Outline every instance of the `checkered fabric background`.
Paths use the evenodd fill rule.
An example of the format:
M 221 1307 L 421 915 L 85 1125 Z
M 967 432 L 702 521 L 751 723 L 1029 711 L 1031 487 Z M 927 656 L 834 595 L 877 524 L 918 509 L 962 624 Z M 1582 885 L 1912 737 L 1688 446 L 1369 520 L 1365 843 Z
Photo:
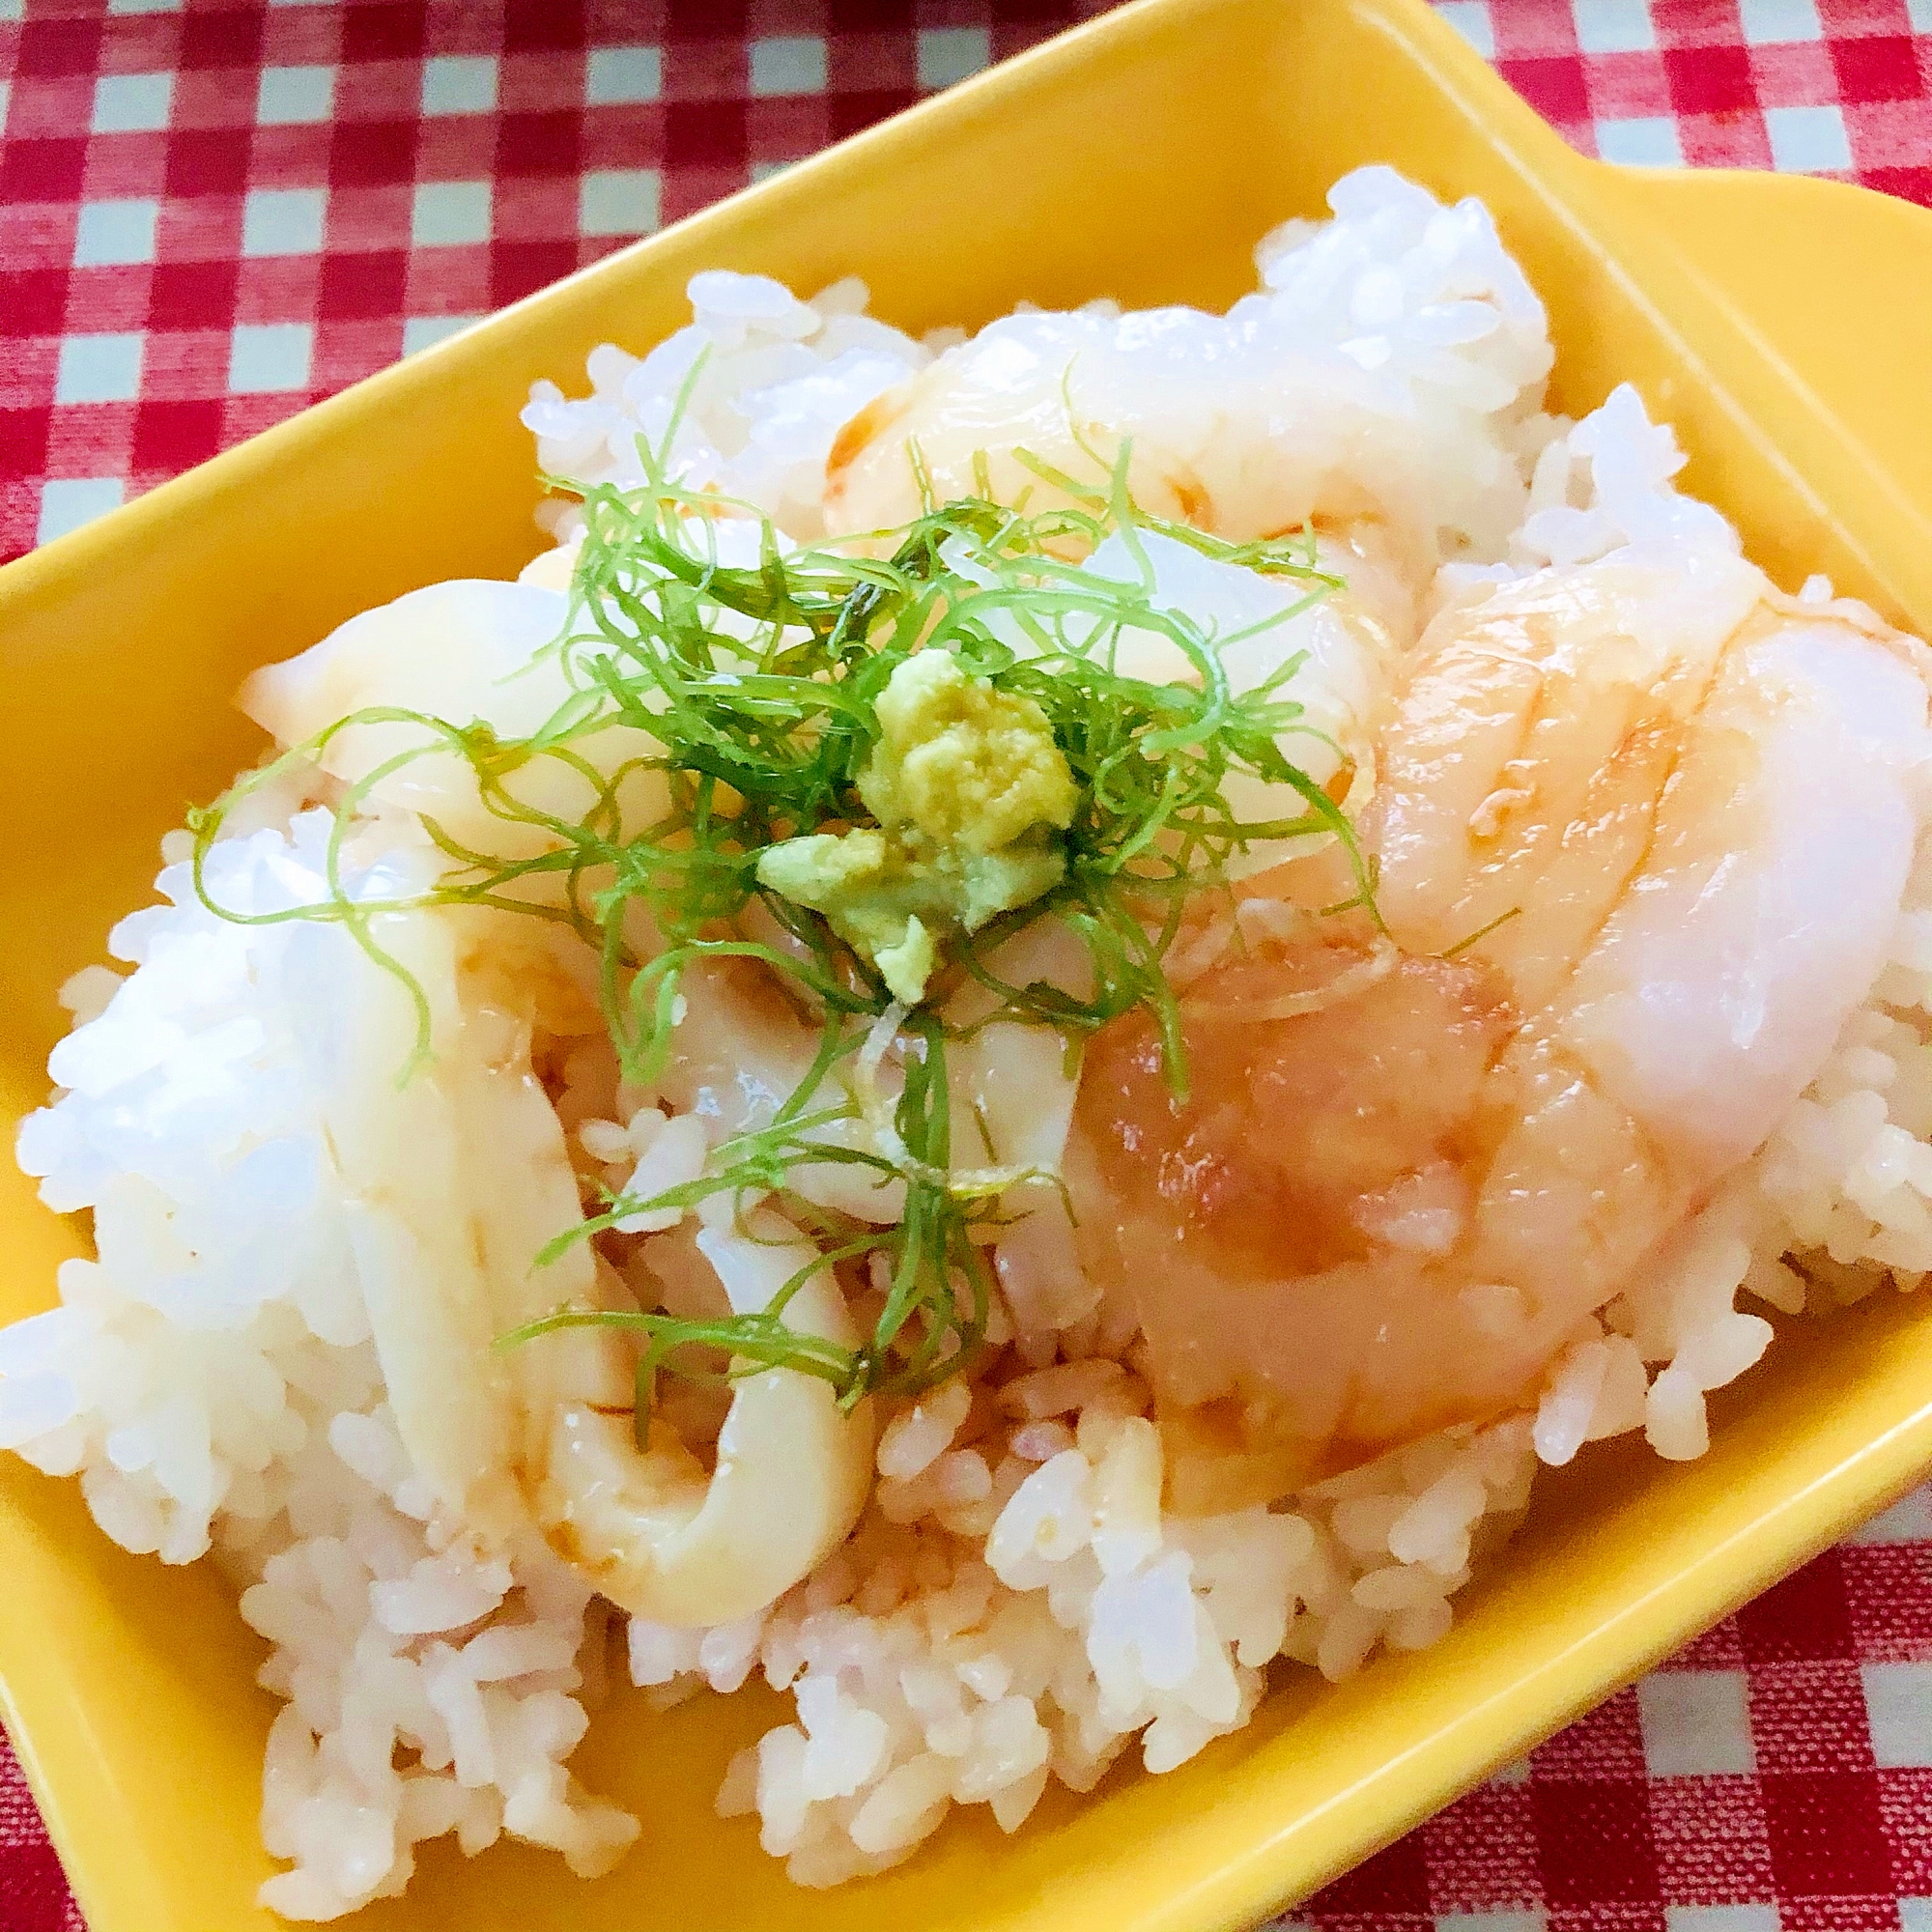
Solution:
M 263 4 L 258 0 L 0 0 L 0 558 L 21 552 L 554 276 L 1069 23 L 1105 0 L 359 0 L 359 4 Z M 1768 166 L 1836 174 L 1932 203 L 1932 0 L 1445 0 L 1444 13 L 1570 139 L 1617 161 Z
M 0 0 L 0 559 L 30 548 L 501 303 L 1095 11 L 1102 0 Z M 1932 1492 L 1921 1492 L 1646 1680 L 1324 1893 L 1291 1921 L 1341 1932 L 1932 1932 Z M 1441 0 L 1446 15 L 1573 143 L 1615 160 L 1825 172 L 1932 204 L 1932 0 Z M 0 1744 L 0 1932 L 81 1932 L 17 1768 Z

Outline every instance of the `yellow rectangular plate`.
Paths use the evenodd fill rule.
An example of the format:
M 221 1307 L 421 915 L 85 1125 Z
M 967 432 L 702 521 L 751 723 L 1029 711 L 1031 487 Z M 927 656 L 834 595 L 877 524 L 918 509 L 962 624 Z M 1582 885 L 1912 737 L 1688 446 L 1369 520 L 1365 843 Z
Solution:
M 1816 568 L 1919 630 L 1932 620 L 1932 378 L 1920 336 L 1932 304 L 1932 214 L 1835 185 L 1761 177 L 1625 175 L 1576 157 L 1417 0 L 1145 0 L 639 245 L 336 399 L 0 573 L 0 1099 L 11 1120 L 42 1098 L 58 985 L 149 891 L 157 837 L 255 752 L 227 696 L 247 668 L 297 651 L 353 611 L 440 577 L 510 573 L 533 549 L 531 449 L 514 415 L 533 376 L 571 380 L 599 340 L 643 346 L 678 323 L 685 278 L 707 266 L 766 270 L 807 290 L 857 270 L 884 315 L 911 328 L 1100 296 L 1223 304 L 1247 286 L 1253 241 L 1359 162 L 1389 160 L 1441 193 L 1482 195 L 1552 309 L 1559 407 L 1580 412 L 1629 376 L 1694 453 L 1688 483 L 1739 520 L 1755 554 L 1790 584 Z M 746 1821 L 716 1822 L 709 1802 L 728 1754 L 772 1719 L 773 1698 L 703 1699 L 658 1719 L 625 1697 L 600 1715 L 578 1762 L 588 1780 L 640 1811 L 643 1842 L 614 1876 L 580 1886 L 553 1856 L 501 1847 L 476 1862 L 432 1851 L 407 1900 L 370 1910 L 365 1927 L 523 1932 L 1204 1932 L 1249 1923 L 1354 1862 L 1822 1547 L 1932 1463 L 1932 1295 L 1883 1302 L 1792 1334 L 1724 1404 L 1713 1452 L 1681 1467 L 1616 1447 L 1549 1481 L 1504 1573 L 1475 1590 L 1447 1640 L 1331 1690 L 1295 1674 L 1248 1730 L 1159 1780 L 1119 1772 L 1093 1802 L 1053 1801 L 1010 1842 L 975 1808 L 895 1874 L 827 1895 L 791 1890 Z M 91 1528 L 76 1492 L 0 1457 L 0 1658 L 7 1716 L 95 1932 L 269 1932 L 252 1893 L 270 1867 L 257 1841 L 258 1771 L 271 1702 L 251 1684 L 260 1651 L 217 1578 L 126 1556 Z M 46 1305 L 56 1260 L 80 1242 L 0 1160 L 1 1317 Z

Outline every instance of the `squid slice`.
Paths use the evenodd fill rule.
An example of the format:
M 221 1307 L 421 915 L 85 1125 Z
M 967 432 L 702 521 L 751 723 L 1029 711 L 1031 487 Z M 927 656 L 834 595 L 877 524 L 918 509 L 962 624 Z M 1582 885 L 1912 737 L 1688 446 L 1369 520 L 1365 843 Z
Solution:
M 395 1417 L 417 1469 L 452 1519 L 506 1548 L 540 1538 L 622 1608 L 661 1621 L 700 1626 L 735 1620 L 772 1602 L 833 1549 L 856 1522 L 868 1491 L 873 1435 L 870 1412 L 840 1413 L 831 1384 L 796 1370 L 771 1369 L 738 1381 L 712 1473 L 660 1422 L 641 1451 L 633 1436 L 630 1353 L 615 1330 L 586 1327 L 501 1348 L 499 1337 L 561 1305 L 611 1305 L 610 1275 L 583 1241 L 538 1268 L 537 1252 L 582 1219 L 577 1190 L 556 1114 L 530 1067 L 527 1025 L 518 1014 L 515 916 L 434 908 L 376 917 L 370 935 L 409 977 L 406 981 L 343 935 L 339 973 L 315 1047 L 327 1076 L 326 1121 L 348 1203 L 353 1246 Z M 698 1240 L 738 1313 L 758 1309 L 817 1252 L 769 1213 L 742 1233 L 707 1231 Z M 848 1346 L 856 1337 L 835 1281 L 827 1270 L 810 1277 L 785 1311 L 791 1325 Z M 409 981 L 429 1001 L 432 1059 L 408 1073 L 419 1024 Z

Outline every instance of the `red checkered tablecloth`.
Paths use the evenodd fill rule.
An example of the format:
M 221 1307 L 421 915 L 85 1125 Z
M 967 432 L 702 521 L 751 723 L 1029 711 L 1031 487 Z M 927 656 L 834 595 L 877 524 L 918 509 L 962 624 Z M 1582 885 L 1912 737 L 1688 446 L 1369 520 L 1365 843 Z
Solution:
M 1085 15 L 1100 0 L 0 0 L 0 558 L 22 552 L 497 305 Z M 1346 1932 L 1932 1932 L 1932 1495 L 1921 1492 L 1302 1910 L 1293 1921 Z M 1932 204 L 1932 0 L 1442 0 L 1444 14 L 1577 145 L 1620 161 L 1820 171 Z M 80 1923 L 17 1768 L 0 1745 L 0 1932 L 79 1932 Z

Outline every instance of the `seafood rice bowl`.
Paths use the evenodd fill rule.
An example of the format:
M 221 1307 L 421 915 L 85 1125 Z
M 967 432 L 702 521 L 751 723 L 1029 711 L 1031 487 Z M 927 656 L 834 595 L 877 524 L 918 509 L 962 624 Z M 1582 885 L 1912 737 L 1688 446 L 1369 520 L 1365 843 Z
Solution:
M 642 355 L 598 348 L 582 396 L 539 382 L 527 406 L 550 546 L 517 579 L 419 588 L 246 680 L 239 702 L 268 736 L 260 762 L 164 841 L 156 895 L 62 992 L 74 1020 L 16 1150 L 50 1209 L 91 1214 L 95 1256 L 61 1267 L 59 1306 L 0 1331 L 0 1445 L 80 1485 L 99 1526 L 129 1550 L 221 1565 L 266 1646 L 265 1906 L 326 1920 L 405 1889 L 423 1841 L 523 1839 L 595 1876 L 650 1832 L 572 1776 L 571 1756 L 619 1669 L 660 1709 L 765 1679 L 795 1710 L 732 1761 L 716 1797 L 803 1886 L 837 1886 L 904 1861 L 961 1804 L 1017 1832 L 1052 1781 L 1084 1793 L 1125 1757 L 1159 1775 L 1250 1719 L 1273 1673 L 1341 1678 L 1440 1639 L 1473 1573 L 1502 1563 L 1538 1474 L 1625 1434 L 1678 1461 L 1708 1448 L 1707 1396 L 1753 1368 L 1783 1313 L 1823 1313 L 1932 1269 L 1932 653 L 1821 580 L 1774 585 L 1717 511 L 1678 492 L 1676 440 L 1628 386 L 1577 421 L 1547 412 L 1548 319 L 1486 213 L 1370 167 L 1259 243 L 1257 288 L 1225 315 L 1095 303 L 913 339 L 871 314 L 855 280 L 803 298 L 761 276 L 698 274 L 690 325 Z

